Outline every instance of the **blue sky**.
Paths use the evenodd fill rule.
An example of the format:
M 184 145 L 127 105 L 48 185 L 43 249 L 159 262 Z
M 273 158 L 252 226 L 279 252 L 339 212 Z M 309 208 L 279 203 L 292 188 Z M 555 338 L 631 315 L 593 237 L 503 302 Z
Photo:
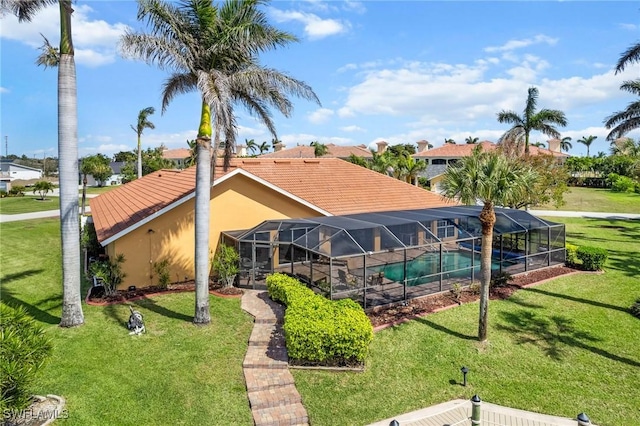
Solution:
M 261 56 L 261 62 L 311 84 L 323 105 L 296 99 L 292 118 L 275 115 L 278 136 L 287 146 L 306 145 L 315 140 L 342 145 L 372 144 L 383 139 L 391 144 L 415 142 L 424 138 L 439 147 L 447 137 L 462 143 L 469 136 L 495 141 L 508 127 L 496 121 L 496 112 L 506 108 L 522 113 L 528 87 L 537 86 L 540 93 L 538 107 L 564 110 L 569 122 L 561 133 L 574 139 L 571 155 L 584 155 L 587 149 L 574 141 L 586 135 L 598 136 L 589 151 L 609 151 L 603 119 L 636 99 L 618 89 L 622 81 L 640 77 L 640 67 L 635 65 L 614 76 L 613 67 L 623 51 L 640 39 L 640 7 L 638 2 L 452 1 L 273 1 L 265 9 L 272 23 L 298 36 L 301 42 Z M 79 1 L 75 3 L 73 34 L 77 63 L 80 156 L 101 152 L 108 155 L 135 147 L 137 137 L 130 127 L 140 110 L 151 105 L 158 110 L 151 118 L 157 127 L 143 134 L 143 147 L 165 145 L 170 148 L 186 147 L 186 141 L 195 137 L 199 119 L 199 101 L 197 93 L 177 97 L 164 114 L 160 114 L 160 90 L 166 74 L 146 64 L 120 58 L 117 48 L 119 37 L 127 27 L 138 30 L 144 28 L 136 21 L 137 3 L 130 1 Z M 5 136 L 8 136 L 9 153 L 34 157 L 57 156 L 57 71 L 34 66 L 43 33 L 53 44 L 58 44 L 58 8 L 43 9 L 32 23 L 18 23 L 12 15 L 1 18 L 1 152 L 5 155 Z M 271 134 L 240 109 L 238 140 L 271 141 Z M 532 142 L 548 140 L 544 135 L 532 134 Z M 640 131 L 627 135 L 638 139 Z

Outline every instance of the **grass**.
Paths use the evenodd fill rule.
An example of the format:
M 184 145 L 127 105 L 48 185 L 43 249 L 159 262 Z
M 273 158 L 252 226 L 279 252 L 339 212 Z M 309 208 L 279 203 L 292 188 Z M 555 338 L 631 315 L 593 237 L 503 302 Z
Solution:
M 113 186 L 93 187 L 89 187 L 89 185 L 86 189 L 86 193 L 89 194 L 101 194 L 112 190 L 118 187 L 117 185 L 111 185 Z M 80 189 L 79 193 L 81 196 L 82 192 L 82 189 Z
M 583 274 L 558 279 L 518 293 L 506 301 L 491 301 L 489 339 L 487 345 L 476 342 L 478 304 L 465 305 L 376 333 L 365 373 L 360 374 L 294 370 L 295 381 L 314 425 L 365 424 L 456 398 L 468 399 L 475 394 L 490 402 L 522 409 L 573 418 L 584 410 L 595 424 L 603 425 L 640 424 L 640 395 L 637 390 L 640 373 L 640 353 L 638 349 L 640 322 L 626 311 L 640 293 L 637 277 L 640 276 L 640 222 L 579 219 L 560 219 L 567 222 L 569 242 L 580 244 L 585 241 L 609 249 L 610 257 L 605 275 Z M 469 387 L 460 386 L 462 365 L 469 367 Z
M 45 200 L 38 200 L 39 196 L 32 196 L 26 195 L 22 197 L 10 197 L 0 198 L 0 214 L 16 214 L 51 210 L 55 210 L 59 208 L 59 197 L 47 196 Z
M 476 393 L 488 402 L 572 418 L 584 410 L 598 425 L 640 424 L 640 395 L 637 391 L 640 367 L 638 344 L 640 322 L 626 311 L 640 294 L 637 278 L 640 274 L 640 221 L 619 221 L 561 218 L 567 224 L 568 242 L 606 247 L 610 253 L 606 274 L 583 274 L 562 278 L 519 292 L 506 301 L 491 301 L 489 343 L 480 345 L 475 339 L 477 328 L 477 304 L 465 305 L 376 333 L 365 373 L 344 373 L 292 370 L 313 425 L 365 424 L 456 398 L 469 398 Z M 61 301 L 58 220 L 42 220 L 0 224 L 4 244 L 0 256 L 2 267 L 2 301 L 25 305 L 54 339 L 54 356 L 44 370 L 38 392 L 63 395 L 68 400 L 69 418 L 64 424 L 149 424 L 252 424 L 241 368 L 252 321 L 240 308 L 238 299 L 211 298 L 212 325 L 201 329 L 190 324 L 194 299 L 191 293 L 168 295 L 135 303 L 145 316 L 148 334 L 132 337 L 123 326 L 128 316 L 127 306 L 97 307 L 83 305 L 87 324 L 75 329 L 58 328 Z M 470 368 L 468 388 L 460 386 L 462 364 Z
M 79 425 L 100 425 L 107 424 L 130 425 L 189 424 L 209 423 L 247 425 L 253 424 L 246 393 L 241 366 L 252 325 L 252 318 L 240 309 L 240 300 L 211 297 L 212 324 L 206 327 L 195 327 L 192 323 L 194 293 L 183 293 L 162 296 L 133 303 L 145 316 L 147 335 L 129 336 L 125 324 L 129 314 L 128 307 L 121 305 L 101 307 L 83 305 L 86 325 L 72 329 L 58 328 L 61 305 L 61 276 L 59 246 L 59 220 L 47 220 L 14 222 L 1 224 L 0 231 L 4 242 L 0 256 L 2 268 L 2 301 L 22 305 L 43 325 L 54 342 L 54 352 L 39 381 L 38 393 L 63 395 L 67 399 L 68 419 L 62 424 Z
M 640 212 L 640 194 L 632 193 L 617 193 L 608 189 L 577 187 L 571 187 L 569 192 L 564 195 L 565 205 L 557 210 L 570 211 L 606 212 L 617 213 L 635 213 Z M 556 210 L 553 205 L 536 206 L 535 209 L 539 209 Z

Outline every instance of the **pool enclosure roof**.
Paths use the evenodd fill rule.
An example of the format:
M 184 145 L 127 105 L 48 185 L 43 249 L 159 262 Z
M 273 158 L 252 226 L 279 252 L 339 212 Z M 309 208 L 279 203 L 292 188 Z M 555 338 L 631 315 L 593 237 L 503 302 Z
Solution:
M 285 243 L 329 257 L 343 257 L 382 251 L 390 251 L 441 243 L 445 236 L 448 241 L 469 239 L 481 237 L 481 226 L 479 216 L 482 210 L 482 206 L 450 206 L 452 207 L 353 214 L 340 216 L 328 216 L 300 219 L 268 220 L 249 230 L 241 231 L 229 231 L 224 234 L 242 243 Z M 558 226 L 559 224 L 538 218 L 525 211 L 512 209 L 495 208 L 496 222 L 493 235 L 520 233 Z

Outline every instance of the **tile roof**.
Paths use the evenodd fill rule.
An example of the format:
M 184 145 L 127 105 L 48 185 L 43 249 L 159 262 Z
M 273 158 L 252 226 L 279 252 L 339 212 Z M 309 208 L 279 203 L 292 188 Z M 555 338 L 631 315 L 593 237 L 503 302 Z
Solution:
M 191 153 L 190 149 L 186 148 L 178 148 L 176 149 L 170 149 L 164 150 L 162 154 L 164 159 L 185 159 L 189 157 L 190 157 Z
M 365 145 L 355 146 L 341 146 L 333 144 L 327 144 L 328 152 L 326 155 L 322 156 L 322 158 L 347 158 L 352 154 L 360 157 L 371 158 L 372 154 L 370 150 L 367 149 Z M 315 158 L 314 147 L 310 146 L 297 146 L 279 151 L 260 155 L 259 158 Z
M 339 159 L 291 159 L 285 160 L 256 158 L 252 159 L 233 159 L 227 175 L 236 171 L 266 182 L 289 194 L 333 215 L 394 210 L 438 207 L 448 205 L 452 203 L 439 195 Z M 92 214 L 99 241 L 103 241 L 119 233 L 176 202 L 183 201 L 195 191 L 195 167 L 182 170 L 163 170 L 147 175 L 90 200 Z M 217 167 L 216 179 L 225 175 L 221 167 Z
M 412 156 L 419 158 L 457 158 L 469 156 L 477 145 L 481 145 L 484 151 L 496 149 L 498 145 L 490 141 L 483 141 L 476 144 L 446 144 L 440 147 L 431 149 L 427 151 L 417 153 Z M 547 154 L 545 155 L 551 154 L 556 157 L 568 157 L 568 154 L 559 152 L 551 151 L 545 148 L 540 148 L 533 145 L 529 145 L 531 155 Z

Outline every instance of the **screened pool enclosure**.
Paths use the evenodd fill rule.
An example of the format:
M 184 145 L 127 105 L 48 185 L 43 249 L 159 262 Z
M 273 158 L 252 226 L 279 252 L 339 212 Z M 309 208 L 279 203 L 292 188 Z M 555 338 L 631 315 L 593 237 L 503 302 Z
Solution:
M 456 284 L 463 287 L 479 280 L 481 239 L 480 206 L 453 206 L 441 208 L 395 211 L 297 219 L 268 220 L 250 230 L 224 232 L 224 241 L 238 249 L 241 260 L 238 286 L 253 288 L 264 285 L 267 274 L 279 272 L 294 276 L 316 291 L 332 299 L 351 298 L 362 304 L 365 308 L 405 301 L 412 298 L 449 290 Z M 492 267 L 494 271 L 516 274 L 563 263 L 565 259 L 565 225 L 540 219 L 525 211 L 497 208 L 492 253 Z

